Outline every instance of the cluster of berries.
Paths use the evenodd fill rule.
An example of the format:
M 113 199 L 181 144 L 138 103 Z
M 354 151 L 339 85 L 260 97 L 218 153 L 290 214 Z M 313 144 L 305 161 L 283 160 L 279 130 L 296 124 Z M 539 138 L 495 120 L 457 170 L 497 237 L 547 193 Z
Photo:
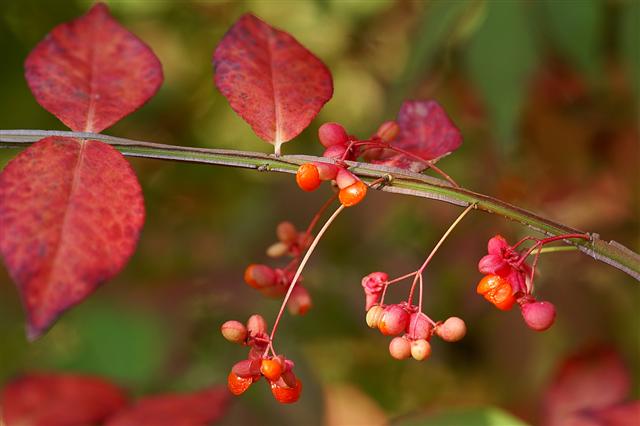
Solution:
M 397 336 L 392 339 L 389 346 L 389 351 L 392 357 L 399 360 L 411 357 L 419 361 L 427 359 L 431 353 L 430 339 L 434 334 L 448 342 L 455 342 L 461 340 L 466 333 L 466 325 L 460 318 L 452 317 L 443 322 L 435 322 L 421 311 L 419 307 L 405 302 L 390 305 L 378 304 L 381 295 L 388 284 L 388 275 L 383 272 L 373 272 L 363 278 L 362 283 L 366 297 L 366 323 L 371 328 L 377 328 L 383 335 L 392 336 Z
M 480 280 L 475 291 L 501 310 L 510 310 L 515 303 L 519 305 L 525 322 L 529 328 L 538 331 L 544 331 L 553 325 L 556 314 L 555 305 L 546 301 L 537 301 L 533 294 L 533 280 L 535 269 L 535 260 L 533 267 L 526 263 L 526 259 L 534 250 L 542 247 L 549 240 L 540 240 L 529 237 L 511 247 L 502 236 L 496 235 L 488 241 L 488 253 L 479 262 L 478 267 L 480 272 L 487 275 Z M 534 240 L 535 244 L 530 249 L 518 251 L 517 247 L 526 240 Z
M 338 198 L 343 206 L 348 207 L 358 204 L 366 196 L 368 186 L 348 170 L 344 160 L 353 160 L 377 143 L 391 140 L 396 137 L 400 129 L 396 122 L 391 121 L 383 124 L 371 141 L 360 141 L 353 136 L 348 135 L 344 127 L 337 123 L 326 123 L 321 126 L 318 134 L 320 143 L 326 148 L 322 156 L 334 162 L 319 162 L 306 163 L 300 166 L 296 175 L 296 181 L 299 187 L 305 191 L 313 191 L 318 188 L 323 181 L 334 181 L 339 190 Z
M 251 264 L 244 270 L 244 281 L 250 286 L 256 289 L 265 296 L 274 298 L 282 296 L 286 293 L 293 279 L 295 269 L 298 265 L 302 254 L 309 246 L 312 240 L 312 235 L 308 232 L 299 232 L 292 223 L 286 221 L 279 223 L 276 229 L 277 241 L 269 247 L 266 252 L 269 257 L 275 258 L 286 256 L 293 258 L 289 264 L 283 268 L 275 268 L 262 264 Z M 289 311 L 295 315 L 303 315 L 311 308 L 311 298 L 308 292 L 300 283 L 302 277 L 300 277 L 297 284 L 292 293 L 288 306 Z
M 250 347 L 247 359 L 240 361 L 233 366 L 227 380 L 228 388 L 232 394 L 237 396 L 243 394 L 251 385 L 262 377 L 268 382 L 274 398 L 279 402 L 284 404 L 296 402 L 300 396 L 302 388 L 302 382 L 293 374 L 294 362 L 281 355 L 267 356 L 270 348 L 270 339 L 266 332 L 267 327 L 266 322 L 262 316 L 255 314 L 250 317 L 245 325 L 237 321 L 227 321 L 222 325 L 221 330 L 223 337 L 230 342 Z

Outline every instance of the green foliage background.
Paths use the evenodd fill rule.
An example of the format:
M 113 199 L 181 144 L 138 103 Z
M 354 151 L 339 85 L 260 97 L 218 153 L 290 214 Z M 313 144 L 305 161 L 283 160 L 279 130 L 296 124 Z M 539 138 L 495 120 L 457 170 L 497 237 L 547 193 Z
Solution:
M 334 74 L 335 96 L 308 130 L 283 148 L 285 153 L 321 154 L 315 131 L 323 121 L 339 121 L 361 138 L 370 134 L 382 120 L 393 118 L 403 99 L 434 98 L 443 104 L 466 138 L 462 148 L 439 164 L 465 187 L 499 197 L 639 250 L 638 97 L 640 90 L 640 3 L 632 1 L 435 1 L 109 1 L 114 16 L 151 46 L 164 65 L 165 83 L 151 103 L 105 132 L 117 136 L 180 145 L 270 151 L 231 110 L 212 82 L 211 56 L 216 43 L 240 14 L 250 10 L 273 25 L 288 31 L 326 62 Z M 611 344 L 623 354 L 634 376 L 634 397 L 638 397 L 640 287 L 629 276 L 576 253 L 560 253 L 542 258 L 538 281 L 540 297 L 554 301 L 559 311 L 555 327 L 539 335 L 526 328 L 517 312 L 499 313 L 475 294 L 476 266 L 489 237 L 499 232 L 515 240 L 527 230 L 483 213 L 472 214 L 455 232 L 425 273 L 427 313 L 438 319 L 457 314 L 467 321 L 469 334 L 461 344 L 434 343 L 432 359 L 424 363 L 392 361 L 387 352 L 388 340 L 365 327 L 360 277 L 379 269 L 396 276 L 415 269 L 460 209 L 435 202 L 373 192 L 360 207 L 348 210 L 328 233 L 304 275 L 315 305 L 304 318 L 285 317 L 276 348 L 294 360 L 306 387 L 301 402 L 293 407 L 278 406 L 263 385 L 235 401 L 224 424 L 301 424 L 319 424 L 328 419 L 333 389 L 348 383 L 372 399 L 389 417 L 460 406 L 498 406 L 531 423 L 538 419 L 540 396 L 558 364 L 568 355 L 592 344 Z M 0 382 L 23 371 L 44 370 L 84 371 L 108 376 L 132 390 L 132 394 L 194 389 L 224 381 L 232 363 L 246 355 L 243 349 L 225 343 L 218 331 L 221 322 L 260 312 L 272 322 L 280 302 L 263 299 L 241 281 L 246 264 L 267 261 L 264 250 L 275 239 L 275 224 L 288 219 L 303 228 L 330 191 L 325 187 L 311 195 L 298 191 L 291 176 L 146 160 L 131 160 L 144 188 L 148 217 L 138 250 L 124 271 L 79 307 L 66 314 L 44 338 L 30 345 L 25 341 L 20 300 L 4 269 L 0 269 Z M 0 2 L 0 128 L 64 129 L 61 123 L 35 103 L 24 81 L 22 63 L 32 47 L 54 26 L 83 14 L 91 4 L 86 2 L 17 0 Z M 15 155 L 16 151 L 0 152 L 0 166 Z M 400 300 L 406 288 L 397 288 L 390 295 Z M 503 419 L 504 413 L 487 412 L 486 417 Z

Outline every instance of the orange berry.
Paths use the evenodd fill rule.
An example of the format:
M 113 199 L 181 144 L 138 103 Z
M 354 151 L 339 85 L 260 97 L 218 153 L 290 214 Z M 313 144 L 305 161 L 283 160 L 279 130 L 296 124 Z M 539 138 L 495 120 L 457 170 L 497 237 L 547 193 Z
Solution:
M 253 379 L 250 377 L 245 378 L 237 375 L 232 371 L 228 376 L 227 384 L 229 389 L 231 393 L 237 396 L 245 392 L 250 386 L 253 382 Z
M 515 302 L 515 298 L 511 287 L 507 282 L 505 285 L 502 285 L 489 294 L 485 295 L 485 298 L 495 305 L 498 309 L 506 311 L 510 309 Z
M 479 283 L 477 287 L 477 293 L 483 295 L 485 299 L 495 305 L 499 310 L 509 310 L 515 302 L 515 299 L 512 288 L 508 281 L 498 275 L 493 274 L 491 275 L 486 275 Z
M 256 289 L 261 289 L 265 287 L 270 287 L 276 284 L 277 277 L 275 271 L 267 265 L 255 264 L 251 264 L 245 269 L 244 276 L 244 281 L 250 286 Z
M 261 365 L 260 370 L 263 375 L 268 379 L 272 381 L 277 381 L 280 377 L 282 373 L 283 367 L 282 369 L 282 364 L 278 361 L 274 359 L 263 359 Z
M 298 185 L 302 190 L 310 192 L 315 190 L 320 186 L 321 182 L 318 170 L 316 166 L 310 163 L 305 163 L 299 167 L 296 176 L 296 181 Z
M 368 186 L 361 181 L 358 181 L 347 187 L 340 190 L 339 195 L 339 199 L 342 205 L 349 207 L 358 204 L 365 196 L 367 192 Z
M 498 275 L 490 274 L 482 278 L 478 284 L 476 290 L 478 294 L 484 295 L 491 291 L 493 291 L 500 286 L 502 286 L 506 283 L 508 286 L 508 282 L 503 278 Z
M 293 387 L 286 387 L 277 385 L 275 381 L 271 383 L 271 390 L 273 395 L 278 402 L 285 404 L 294 403 L 299 399 L 301 392 L 302 388 L 302 384 L 300 380 L 296 378 L 296 385 Z

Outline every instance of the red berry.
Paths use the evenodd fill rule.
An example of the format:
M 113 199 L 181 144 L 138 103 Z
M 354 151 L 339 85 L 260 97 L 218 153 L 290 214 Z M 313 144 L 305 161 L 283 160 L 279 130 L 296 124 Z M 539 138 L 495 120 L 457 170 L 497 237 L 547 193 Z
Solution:
M 368 187 L 361 181 L 357 181 L 357 182 L 345 188 L 340 190 L 339 195 L 339 199 L 342 205 L 346 207 L 350 207 L 355 205 L 362 201 L 366 195 Z
M 431 354 L 431 346 L 428 341 L 423 339 L 419 339 L 411 342 L 410 349 L 410 354 L 415 360 L 420 361 L 427 359 Z
M 409 317 L 407 311 L 398 305 L 391 305 L 385 308 L 379 323 L 378 327 L 381 333 L 385 335 L 397 335 L 405 331 Z
M 322 124 L 318 131 L 318 135 L 320 142 L 323 146 L 328 147 L 338 144 L 343 144 L 347 142 L 348 136 L 343 126 L 337 123 L 331 122 Z
M 443 323 L 438 325 L 436 329 L 436 334 L 445 341 L 450 342 L 455 342 L 461 340 L 466 334 L 466 325 L 463 320 L 457 317 L 450 317 Z
M 278 402 L 285 404 L 294 403 L 299 399 L 301 393 L 302 387 L 302 382 L 298 379 L 296 379 L 296 384 L 292 387 L 288 387 L 282 386 L 273 381 L 271 384 L 271 390 L 273 395 Z
M 261 289 L 265 287 L 269 287 L 275 285 L 277 278 L 275 271 L 267 265 L 255 264 L 250 264 L 246 269 L 244 273 L 244 281 L 252 287 L 257 289 Z
M 231 393 L 237 396 L 242 394 L 250 387 L 254 380 L 250 377 L 245 378 L 239 376 L 232 371 L 228 376 L 227 384 L 229 389 Z
M 224 338 L 230 342 L 239 344 L 244 342 L 247 337 L 247 329 L 241 322 L 231 320 L 224 323 L 221 327 L 221 332 Z
M 552 303 L 544 301 L 536 302 L 525 303 L 521 305 L 521 313 L 528 327 L 537 331 L 544 331 L 553 325 L 555 319 L 556 313 L 555 307 Z
M 261 374 L 271 381 L 277 381 L 280 377 L 283 371 L 283 366 L 278 360 L 274 359 L 263 359 L 261 365 L 260 370 Z
M 310 163 L 305 163 L 299 167 L 296 176 L 296 181 L 299 187 L 303 190 L 308 192 L 313 191 L 319 187 L 321 183 L 318 170 L 316 166 Z

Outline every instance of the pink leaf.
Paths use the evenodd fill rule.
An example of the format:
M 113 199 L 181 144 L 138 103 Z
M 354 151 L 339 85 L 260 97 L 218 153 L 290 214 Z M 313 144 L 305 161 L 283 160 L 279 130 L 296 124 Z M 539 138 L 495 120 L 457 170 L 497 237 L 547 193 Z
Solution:
M 462 143 L 462 135 L 437 102 L 433 101 L 405 101 L 402 105 L 397 118 L 397 122 L 400 127 L 400 132 L 396 140 L 391 142 L 392 146 L 406 153 L 400 153 L 389 150 L 385 150 L 371 162 L 416 171 L 422 171 L 427 167 L 426 163 L 420 159 L 435 161 L 459 148 Z
M 554 378 L 543 399 L 543 416 L 545 425 L 564 425 L 571 419 L 592 419 L 596 413 L 614 406 L 623 401 L 629 393 L 631 384 L 629 373 L 618 354 L 614 351 L 609 349 L 597 348 L 570 358 L 563 365 Z
M 241 17 L 226 34 L 216 49 L 213 57 L 216 85 L 229 102 L 234 111 L 250 124 L 256 134 L 266 141 L 275 145 L 275 150 L 278 155 L 281 144 L 292 139 L 305 129 L 323 106 L 332 97 L 333 89 L 331 74 L 324 64 L 289 34 L 273 28 L 253 15 L 247 14 Z
M 56 27 L 35 47 L 26 60 L 25 65 L 27 82 L 37 101 L 74 131 L 100 132 L 137 109 L 156 93 L 163 80 L 161 64 L 150 48 L 111 17 L 105 4 L 97 4 L 84 16 Z
M 226 388 L 219 387 L 205 390 L 196 393 L 186 394 L 162 395 L 144 398 L 132 406 L 116 414 L 107 421 L 105 426 L 206 426 L 220 419 L 226 412 L 230 396 Z
M 0 250 L 10 274 L 17 285 L 28 316 L 28 335 L 32 340 L 42 334 L 63 311 L 83 300 L 100 284 L 120 271 L 134 251 L 145 216 L 143 200 L 140 186 L 132 168 L 120 153 L 109 145 L 97 141 L 58 137 L 50 137 L 37 142 L 14 158 L 0 174 Z
M 123 407 L 126 403 L 126 398 L 123 392 L 116 386 L 102 379 L 90 376 L 43 374 L 32 374 L 9 382 L 2 391 L 0 398 L 0 405 L 1 409 L 0 424 L 28 426 L 79 426 L 95 424 L 103 421 L 109 416 Z

